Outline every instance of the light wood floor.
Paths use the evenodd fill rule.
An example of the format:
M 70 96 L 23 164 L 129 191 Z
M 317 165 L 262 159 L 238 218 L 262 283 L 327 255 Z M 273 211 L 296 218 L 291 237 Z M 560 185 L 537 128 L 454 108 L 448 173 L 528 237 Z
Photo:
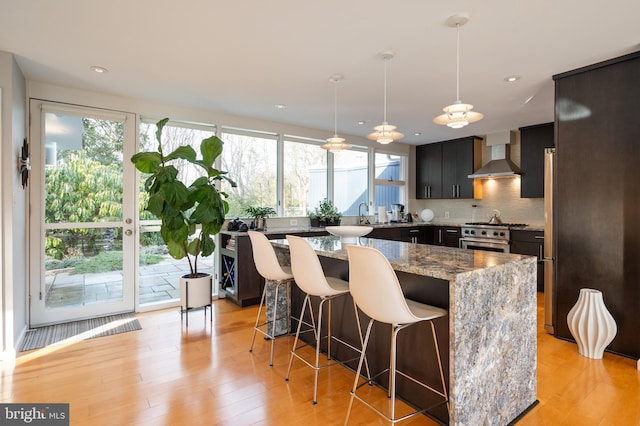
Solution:
M 139 314 L 143 330 L 89 340 L 63 347 L 55 346 L 20 354 L 13 365 L 2 363 L 0 401 L 5 402 L 69 402 L 72 425 L 336 425 L 343 423 L 353 378 L 353 372 L 339 366 L 320 372 L 319 405 L 312 405 L 312 370 L 300 362 L 295 362 L 290 382 L 284 382 L 291 340 L 287 337 L 276 340 L 275 367 L 268 367 L 269 345 L 258 335 L 254 352 L 248 352 L 257 307 L 240 309 L 224 299 L 214 303 L 212 329 L 208 317 L 205 323 L 201 311 L 191 312 L 188 331 L 181 323 L 178 309 Z M 603 360 L 587 359 L 577 354 L 576 345 L 547 335 L 541 327 L 542 309 L 539 297 L 538 354 L 538 405 L 520 421 L 518 425 L 640 425 L 640 373 L 636 368 L 636 361 L 606 353 Z M 385 424 L 381 418 L 356 402 L 350 424 L 372 425 Z M 435 424 L 423 415 L 402 424 L 429 425 Z

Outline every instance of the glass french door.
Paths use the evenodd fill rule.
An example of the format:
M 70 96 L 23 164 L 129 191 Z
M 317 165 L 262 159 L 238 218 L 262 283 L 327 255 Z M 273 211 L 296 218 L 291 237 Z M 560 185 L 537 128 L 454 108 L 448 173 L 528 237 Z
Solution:
M 129 159 L 135 150 L 136 140 L 136 117 L 132 114 L 32 100 L 30 125 L 32 180 L 30 191 L 30 327 L 135 310 L 135 246 L 136 194 L 135 171 Z

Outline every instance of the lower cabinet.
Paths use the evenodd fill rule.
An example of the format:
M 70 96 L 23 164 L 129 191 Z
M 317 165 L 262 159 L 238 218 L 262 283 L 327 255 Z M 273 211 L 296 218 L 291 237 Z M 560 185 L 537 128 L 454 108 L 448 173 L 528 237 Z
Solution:
M 460 248 L 461 229 L 462 228 L 455 226 L 437 226 L 432 228 L 433 234 L 432 244 L 435 245 L 451 247 Z
M 219 289 L 224 296 L 239 306 L 243 307 L 258 304 L 261 298 L 264 285 L 264 279 L 258 272 L 255 266 L 250 238 L 246 233 L 234 232 L 229 233 L 221 232 L 219 253 L 220 259 L 220 266 Z M 301 236 L 310 236 L 329 235 L 325 230 L 314 232 L 303 232 L 294 234 Z M 267 234 L 268 239 L 284 239 L 286 234 Z
M 535 256 L 538 258 L 537 267 L 537 288 L 540 293 L 544 290 L 544 265 L 543 261 L 544 245 L 544 231 L 510 230 L 510 249 L 511 253 Z
M 406 242 L 426 244 L 430 242 L 429 236 L 430 227 L 403 227 L 377 228 L 373 229 L 371 233 L 367 234 L 366 237 L 371 238 L 383 239 Z

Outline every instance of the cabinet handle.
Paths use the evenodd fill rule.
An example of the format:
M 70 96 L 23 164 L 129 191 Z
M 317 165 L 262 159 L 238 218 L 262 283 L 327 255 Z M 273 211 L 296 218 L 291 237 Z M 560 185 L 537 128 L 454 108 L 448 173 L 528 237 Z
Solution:
M 430 185 L 426 188 L 428 188 L 428 194 L 427 198 L 431 198 L 431 187 Z
M 428 198 L 428 187 L 426 184 L 424 187 L 424 198 Z
M 455 198 L 456 198 L 456 185 L 454 185 L 456 184 L 452 185 L 452 197 Z
M 544 239 L 544 236 L 536 236 L 538 235 L 534 236 L 534 239 Z
M 440 245 L 442 242 L 442 229 L 439 229 L 438 232 L 438 241 Z
M 541 261 L 543 260 L 543 247 L 541 244 L 539 247 L 539 255 L 538 260 Z
M 456 233 L 458 232 L 457 229 L 447 229 L 446 232 L 449 233 Z
M 457 198 L 460 198 L 460 185 L 457 185 Z
M 410 233 L 417 233 L 421 230 L 409 230 Z

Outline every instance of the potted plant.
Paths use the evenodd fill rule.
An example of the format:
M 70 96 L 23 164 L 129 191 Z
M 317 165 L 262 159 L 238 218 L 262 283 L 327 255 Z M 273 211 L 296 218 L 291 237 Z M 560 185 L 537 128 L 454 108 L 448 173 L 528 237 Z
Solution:
M 318 217 L 320 226 L 332 226 L 339 225 L 341 220 L 341 214 L 333 204 L 331 200 L 325 199 L 320 202 L 318 206 L 315 210 L 315 213 Z
M 261 230 L 266 229 L 266 219 L 271 215 L 277 212 L 271 207 L 255 207 L 251 206 L 244 209 L 247 214 L 254 220 L 250 229 Z
M 314 211 L 308 211 L 307 214 L 310 221 L 310 226 L 313 227 L 319 227 L 320 225 L 319 220 L 319 216 L 316 212 L 316 210 L 312 210 Z
M 211 285 L 211 275 L 198 272 L 198 256 L 208 256 L 215 252 L 215 243 L 213 238 L 221 229 L 229 208 L 225 193 L 219 190 L 217 184 L 221 180 L 226 180 L 233 188 L 237 185 L 226 176 L 226 172 L 217 170 L 213 164 L 223 151 L 223 142 L 216 135 L 203 139 L 199 145 L 201 158 L 197 158 L 196 152 L 192 146 L 181 146 L 167 154 L 163 151 L 161 139 L 163 129 L 169 119 L 165 118 L 157 122 L 156 129 L 157 150 L 137 153 L 131 157 L 131 161 L 139 171 L 150 174 L 145 181 L 144 187 L 149 196 L 145 209 L 161 220 L 160 233 L 170 255 L 176 259 L 187 258 L 190 271 L 183 279 L 205 279 Z M 175 160 L 183 160 L 200 168 L 205 173 L 196 179 L 188 186 L 180 180 L 178 170 L 174 164 Z M 187 309 L 193 306 L 190 302 L 182 305 Z M 212 301 L 209 292 L 208 305 Z M 181 295 L 183 285 L 181 280 Z

